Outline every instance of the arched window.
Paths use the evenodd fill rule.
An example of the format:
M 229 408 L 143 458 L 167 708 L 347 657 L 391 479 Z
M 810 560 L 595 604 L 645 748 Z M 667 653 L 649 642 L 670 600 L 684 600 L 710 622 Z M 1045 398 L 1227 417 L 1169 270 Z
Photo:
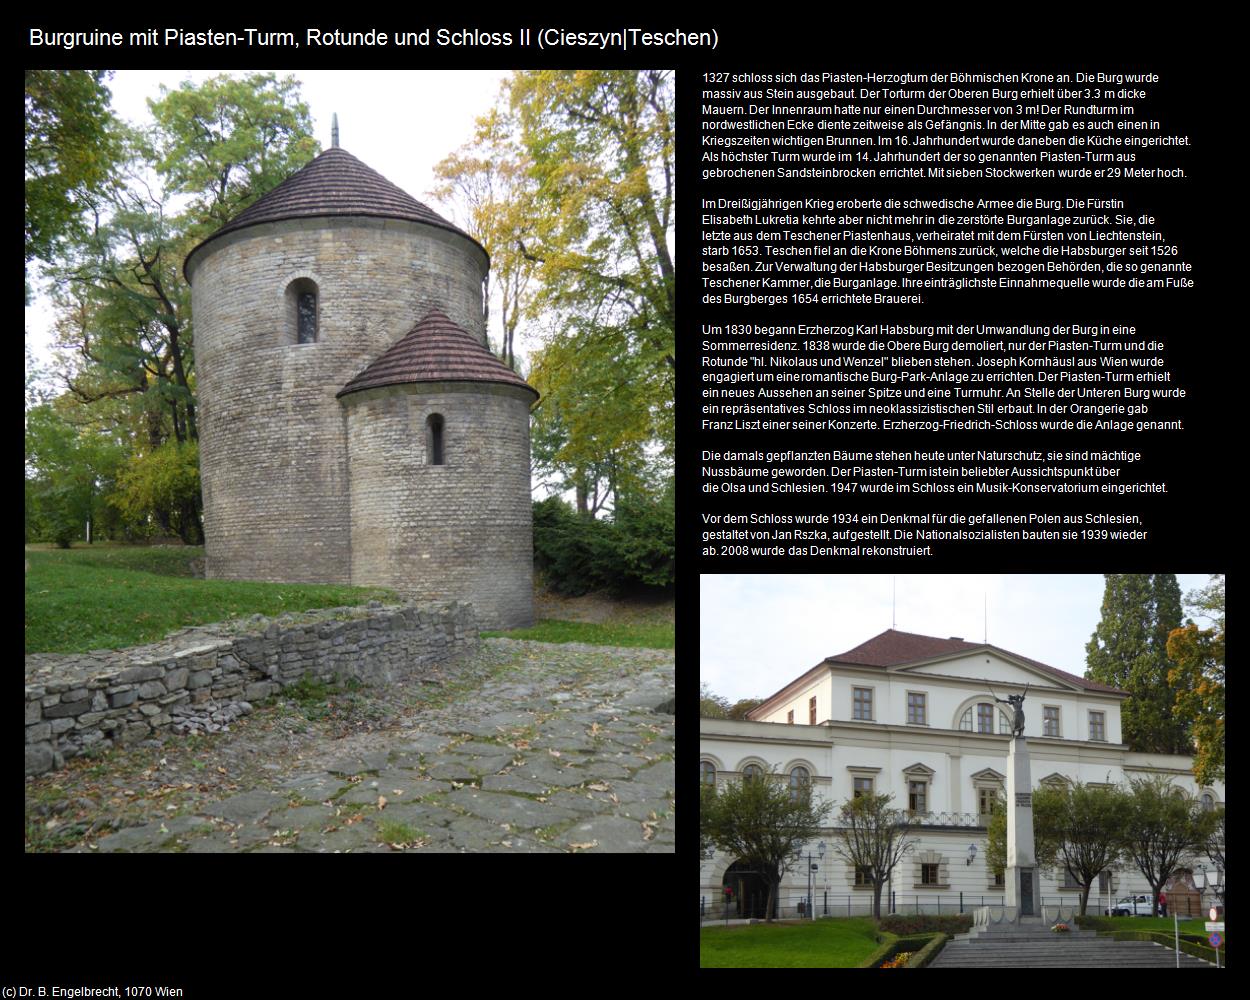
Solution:
M 287 331 L 286 342 L 292 344 L 308 344 L 318 342 L 319 314 L 318 289 L 315 282 L 306 278 L 300 278 L 290 283 L 286 290 L 286 325 Z
M 993 719 L 997 713 L 999 734 L 1010 734 L 1012 730 L 1012 722 L 1000 709 L 996 714 L 994 704 L 986 702 L 977 704 L 966 709 L 961 716 L 959 728 L 964 731 L 973 731 L 985 733 L 993 733 Z
M 743 776 L 745 781 L 752 781 L 761 779 L 763 775 L 763 770 L 758 764 L 752 763 L 746 766 L 743 770 Z
M 444 420 L 441 414 L 431 414 L 426 420 L 427 436 L 427 463 L 431 465 L 445 465 L 444 446 Z
M 1204 793 L 1201 797 L 1201 806 L 1204 811 L 1212 811 L 1215 806 L 1215 801 L 1213 795 L 1209 793 Z
M 714 787 L 715 783 L 716 767 L 711 761 L 704 760 L 700 762 L 701 782 L 705 785 Z
M 804 766 L 796 766 L 790 772 L 789 781 L 790 795 L 791 801 L 797 801 L 800 797 L 805 796 L 809 793 L 810 785 L 810 774 Z

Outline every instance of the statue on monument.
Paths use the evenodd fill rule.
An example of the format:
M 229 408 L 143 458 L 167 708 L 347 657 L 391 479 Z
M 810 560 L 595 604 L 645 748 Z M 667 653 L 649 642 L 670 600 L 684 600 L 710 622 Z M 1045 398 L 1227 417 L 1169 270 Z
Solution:
M 999 699 L 990 687 L 991 693 L 997 703 L 1010 704 L 1014 707 L 1013 731 L 1016 738 L 1024 735 L 1025 719 L 1022 706 L 1030 685 L 1026 683 L 1025 691 L 1018 695 L 1009 695 L 1007 699 Z

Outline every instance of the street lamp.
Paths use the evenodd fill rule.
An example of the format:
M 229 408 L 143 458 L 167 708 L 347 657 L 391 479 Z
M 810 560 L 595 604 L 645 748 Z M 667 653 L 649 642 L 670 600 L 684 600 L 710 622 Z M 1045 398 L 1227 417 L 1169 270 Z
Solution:
M 807 856 L 808 880 L 808 892 L 806 905 L 810 919 L 814 920 L 813 899 L 813 883 L 814 877 L 813 873 L 819 870 L 818 865 L 813 862 L 810 851 Z M 822 840 L 817 847 L 817 859 L 823 861 L 826 849 L 826 843 Z
M 977 852 L 976 844 L 969 844 L 968 851 L 967 865 L 971 866 L 974 863 Z

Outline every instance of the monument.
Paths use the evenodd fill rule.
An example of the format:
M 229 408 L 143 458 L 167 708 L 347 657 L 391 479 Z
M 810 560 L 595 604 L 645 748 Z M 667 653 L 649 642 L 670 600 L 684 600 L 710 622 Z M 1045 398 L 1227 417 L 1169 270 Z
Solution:
M 1016 917 L 1037 916 L 1040 912 L 1040 878 L 1035 856 L 1029 752 L 1024 732 L 1023 702 L 1028 690 L 1027 684 L 1024 693 L 995 700 L 1014 706 L 1013 736 L 1009 744 L 1007 767 L 1007 847 L 1005 881 L 1007 907 L 1016 908 Z

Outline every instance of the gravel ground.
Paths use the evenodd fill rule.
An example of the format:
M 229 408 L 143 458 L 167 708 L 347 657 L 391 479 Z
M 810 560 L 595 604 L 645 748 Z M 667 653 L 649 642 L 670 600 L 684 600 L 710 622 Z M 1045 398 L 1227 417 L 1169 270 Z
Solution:
M 672 651 L 491 639 L 478 656 L 425 679 L 352 690 L 306 689 L 263 703 L 222 733 L 185 737 L 170 734 L 148 745 L 73 760 L 66 769 L 26 781 L 26 850 L 83 853 L 146 851 L 203 852 L 672 852 L 674 848 L 673 789 L 673 716 L 654 709 L 673 697 L 674 664 Z

